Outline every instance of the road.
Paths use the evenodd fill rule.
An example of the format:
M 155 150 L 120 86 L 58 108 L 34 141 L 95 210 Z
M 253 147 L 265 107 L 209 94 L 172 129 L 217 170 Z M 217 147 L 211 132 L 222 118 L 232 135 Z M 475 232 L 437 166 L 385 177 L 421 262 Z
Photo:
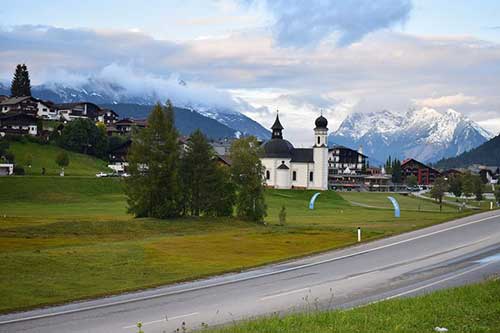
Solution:
M 141 320 L 145 332 L 172 332 L 184 323 L 187 329 L 199 328 L 203 322 L 211 326 L 261 315 L 313 309 L 348 307 L 396 297 L 405 297 L 480 280 L 491 274 L 500 273 L 500 211 L 491 211 L 408 233 L 344 249 L 239 273 L 101 299 L 31 311 L 0 316 L 0 332 L 137 332 L 136 323 Z

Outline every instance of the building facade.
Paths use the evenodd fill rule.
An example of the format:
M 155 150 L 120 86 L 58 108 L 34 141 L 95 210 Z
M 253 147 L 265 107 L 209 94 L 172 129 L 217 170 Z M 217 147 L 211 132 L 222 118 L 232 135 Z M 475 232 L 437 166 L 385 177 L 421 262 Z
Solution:
M 403 183 L 406 183 L 408 177 L 412 175 L 417 177 L 417 181 L 419 185 L 432 185 L 437 178 L 441 176 L 441 173 L 437 170 L 418 161 L 414 159 L 408 159 L 403 161 L 401 165 L 402 173 L 402 179 Z
M 272 127 L 272 138 L 263 144 L 263 154 L 261 159 L 264 169 L 266 186 L 279 189 L 290 189 L 294 188 L 324 190 L 328 190 L 328 149 L 327 142 L 328 136 L 327 119 L 322 116 L 318 117 L 315 122 L 315 127 L 313 131 L 314 136 L 312 148 L 296 148 L 288 141 L 283 138 L 283 128 L 278 115 Z

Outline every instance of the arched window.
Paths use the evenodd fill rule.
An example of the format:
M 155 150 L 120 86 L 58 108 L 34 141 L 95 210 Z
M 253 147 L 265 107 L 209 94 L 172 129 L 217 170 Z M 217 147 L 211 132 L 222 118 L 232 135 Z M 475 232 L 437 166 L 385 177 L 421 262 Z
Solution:
M 320 142 L 320 136 L 318 136 L 317 139 L 317 143 L 319 146 Z
M 309 175 L 309 181 L 312 182 L 313 181 L 314 175 L 312 171 L 311 171 Z
M 266 170 L 266 179 L 269 180 L 270 178 L 270 174 L 269 170 Z
M 297 180 L 297 172 L 295 171 L 293 171 L 292 176 L 292 180 L 295 181 Z

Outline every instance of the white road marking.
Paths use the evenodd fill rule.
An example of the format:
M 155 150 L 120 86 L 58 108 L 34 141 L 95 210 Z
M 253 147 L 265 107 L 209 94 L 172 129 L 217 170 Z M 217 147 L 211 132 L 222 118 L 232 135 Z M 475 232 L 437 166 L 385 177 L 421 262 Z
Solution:
M 495 262 L 490 262 L 470 269 L 454 275 L 434 282 L 428 284 L 423 286 L 394 295 L 388 297 L 382 300 L 388 300 L 403 296 L 409 294 L 413 293 L 420 290 L 425 289 L 444 282 L 454 279 L 461 276 L 472 272 L 483 268 Z M 379 302 L 381 301 L 377 301 L 375 302 Z
M 165 322 L 178 319 L 184 318 L 196 315 L 200 314 L 198 313 L 200 312 L 196 312 L 188 314 L 182 315 L 181 315 L 154 321 L 146 322 L 142 323 L 142 326 L 146 326 L 152 324 L 161 322 Z M 123 329 L 136 328 L 137 328 L 137 324 L 132 325 L 123 327 Z
M 310 290 L 310 288 L 301 288 L 303 289 L 294 290 L 287 292 L 282 293 L 268 296 L 261 298 L 260 297 L 260 301 L 262 301 L 271 299 L 275 298 L 289 295 L 302 292 L 305 291 Z
M 358 252 L 311 263 L 305 264 L 276 271 L 264 273 L 258 275 L 246 277 L 234 280 L 221 282 L 198 287 L 194 287 L 176 291 L 169 291 L 152 295 L 139 297 L 131 299 L 90 306 L 75 309 L 56 312 L 26 317 L 3 321 L 0 322 L 0 325 L 51 317 L 62 315 L 103 308 L 112 306 L 153 299 L 161 297 L 173 295 L 200 290 L 241 282 L 279 274 L 311 267 L 368 253 L 427 237 L 444 232 L 467 226 L 500 217 L 500 215 L 495 215 L 489 217 L 465 223 L 455 226 L 447 228 L 393 243 Z

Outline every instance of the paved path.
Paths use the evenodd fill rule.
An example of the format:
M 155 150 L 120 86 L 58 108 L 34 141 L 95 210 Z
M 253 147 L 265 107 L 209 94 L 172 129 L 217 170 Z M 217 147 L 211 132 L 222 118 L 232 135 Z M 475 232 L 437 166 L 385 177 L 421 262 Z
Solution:
M 500 211 L 492 211 L 396 236 L 341 250 L 234 274 L 91 301 L 8 315 L 0 316 L 0 332 L 124 332 L 136 332 L 135 323 L 143 321 L 145 332 L 172 332 L 184 322 L 188 328 L 198 328 L 203 323 L 210 325 L 223 324 L 246 318 L 278 312 L 298 311 L 306 309 L 349 307 L 389 298 L 409 296 L 440 288 L 463 284 L 483 279 L 487 275 L 500 272 Z

